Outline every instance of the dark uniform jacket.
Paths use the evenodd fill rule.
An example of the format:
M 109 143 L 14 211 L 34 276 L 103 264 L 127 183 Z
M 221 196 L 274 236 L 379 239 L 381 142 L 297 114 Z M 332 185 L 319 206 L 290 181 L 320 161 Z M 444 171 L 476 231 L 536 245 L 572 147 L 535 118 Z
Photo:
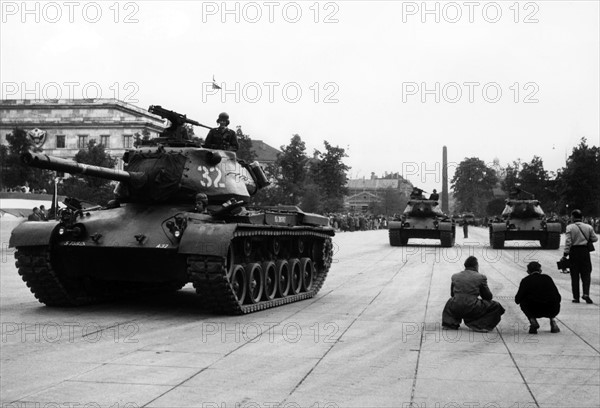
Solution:
M 214 149 L 237 151 L 239 147 L 236 134 L 233 130 L 226 128 L 217 128 L 210 130 L 205 140 L 204 147 Z
M 535 317 L 543 317 L 554 318 L 560 311 L 561 296 L 551 277 L 540 273 L 532 273 L 521 280 L 518 291 L 515 297 L 515 302 L 521 306 L 521 308 L 528 318 Z
M 518 304 L 526 302 L 551 303 L 560 303 L 561 299 L 561 296 L 555 284 L 550 276 L 539 273 L 533 273 L 522 279 L 514 301 Z

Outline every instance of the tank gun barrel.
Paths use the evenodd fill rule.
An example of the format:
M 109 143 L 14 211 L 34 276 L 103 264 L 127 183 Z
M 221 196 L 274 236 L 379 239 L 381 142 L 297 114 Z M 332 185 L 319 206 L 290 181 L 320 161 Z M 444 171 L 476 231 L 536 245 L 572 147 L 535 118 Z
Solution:
M 23 163 L 29 166 L 38 168 L 51 170 L 73 174 L 78 174 L 124 182 L 129 182 L 138 173 L 131 173 L 126 171 L 79 163 L 73 161 L 32 152 L 26 152 L 21 155 L 21 159 Z
M 149 112 L 169 120 L 172 124 L 173 127 L 181 126 L 186 123 L 202 127 L 209 129 L 213 129 L 210 127 L 202 124 L 194 120 L 186 118 L 188 116 L 169 110 L 165 109 L 158 105 L 151 105 L 148 110 Z

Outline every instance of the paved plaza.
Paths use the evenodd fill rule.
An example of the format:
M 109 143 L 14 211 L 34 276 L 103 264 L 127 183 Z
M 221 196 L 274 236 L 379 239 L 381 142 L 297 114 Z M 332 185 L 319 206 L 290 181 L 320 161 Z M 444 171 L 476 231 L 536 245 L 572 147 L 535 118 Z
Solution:
M 408 247 L 390 247 L 386 230 L 340 233 L 334 238 L 334 262 L 324 285 L 316 298 L 245 316 L 220 316 L 202 309 L 190 284 L 177 293 L 78 308 L 49 308 L 38 303 L 15 271 L 13 250 L 6 247 L 14 221 L 1 221 L 2 263 L 0 294 L 1 344 L 0 388 L 2 407 L 256 407 L 417 407 L 421 408 L 532 407 L 600 407 L 600 282 L 599 251 L 594 252 L 591 296 L 595 304 L 571 304 L 570 278 L 555 269 L 563 250 L 542 250 L 534 242 L 508 242 L 505 250 L 490 249 L 485 228 L 471 228 L 469 240 L 459 236 L 455 248 L 439 248 L 437 241 L 411 240 Z M 450 294 L 450 279 L 470 254 L 477 256 L 494 297 L 507 309 L 496 331 L 476 334 L 463 326 L 457 331 L 441 330 L 441 311 Z M 540 319 L 539 335 L 528 335 L 528 322 L 513 299 L 520 281 L 525 275 L 525 264 L 536 259 L 556 282 L 563 299 L 558 320 L 561 333 L 551 334 L 548 319 Z

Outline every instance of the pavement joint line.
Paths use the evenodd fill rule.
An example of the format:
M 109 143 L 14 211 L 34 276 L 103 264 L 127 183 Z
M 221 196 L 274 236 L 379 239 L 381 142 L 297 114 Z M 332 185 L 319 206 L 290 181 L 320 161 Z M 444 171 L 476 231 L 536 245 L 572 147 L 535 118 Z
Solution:
M 410 402 L 410 406 L 413 406 L 414 402 L 419 365 L 422 348 L 425 330 L 421 330 L 421 334 L 419 342 L 419 346 L 417 350 L 417 359 L 415 365 L 414 375 L 413 382 L 411 388 Z M 430 297 L 433 278 L 433 272 L 435 268 L 435 263 L 431 265 L 431 270 L 429 280 L 427 296 L 425 304 L 425 308 L 423 318 L 423 322 L 425 322 L 427 317 L 428 307 Z
M 280 404 L 285 404 L 288 399 L 301 385 L 315 369 L 333 348 L 337 344 L 340 342 L 344 335 L 362 315 L 368 308 L 380 295 L 387 286 L 386 284 L 351 322 L 348 326 L 336 340 L 325 352 L 315 363 L 313 366 L 296 385 L 290 392 L 286 398 Z M 390 282 L 399 274 L 402 269 L 406 264 L 406 262 L 404 262 L 392 277 L 387 281 Z
M 221 361 L 243 347 L 270 330 L 275 327 L 280 325 L 282 321 L 289 319 L 295 315 L 299 313 L 318 301 L 324 297 L 317 298 L 313 297 L 311 302 L 306 302 L 306 305 L 299 309 L 282 319 L 281 319 L 279 323 L 273 325 L 262 331 L 254 337 L 232 350 L 226 353 L 218 359 L 212 363 L 201 369 L 195 373 L 191 374 L 189 377 L 174 385 L 168 390 L 167 390 L 143 405 L 142 404 L 142 408 L 147 406 L 170 392 L 177 388 L 181 386 L 195 377 L 208 369 L 217 363 Z M 328 294 L 332 292 L 331 290 Z
M 498 333 L 510 357 L 514 364 L 514 365 L 522 379 L 524 384 L 526 387 L 528 391 L 536 406 L 536 407 L 540 408 L 540 406 L 524 376 L 521 370 L 513 356 L 511 351 L 503 337 L 501 332 L 496 328 L 496 330 Z

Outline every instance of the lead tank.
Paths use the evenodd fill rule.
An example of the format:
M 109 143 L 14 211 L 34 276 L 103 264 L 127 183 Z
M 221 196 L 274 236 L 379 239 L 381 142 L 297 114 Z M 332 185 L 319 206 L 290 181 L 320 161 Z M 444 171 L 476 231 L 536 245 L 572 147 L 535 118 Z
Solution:
M 538 240 L 543 249 L 558 249 L 560 245 L 560 240 L 561 226 L 559 220 L 553 217 L 547 217 L 542 209 L 538 200 L 512 199 L 510 198 L 505 201 L 505 207 L 500 218 L 497 218 L 490 222 L 489 229 L 490 247 L 497 249 L 502 249 L 505 245 L 505 241 L 520 240 Z
M 218 313 L 236 314 L 249 313 L 313 297 L 324 283 L 331 263 L 333 230 L 325 217 L 304 212 L 294 206 L 246 208 L 249 198 L 268 183 L 258 163 L 248 164 L 238 159 L 235 152 L 203 148 L 187 138 L 182 124 L 192 122 L 181 115 L 152 106 L 150 110 L 170 119 L 173 125 L 160 136 L 124 153 L 125 171 L 85 165 L 41 154 L 27 153 L 21 159 L 30 166 L 119 181 L 116 198 L 106 208 L 90 211 L 73 208 L 62 213 L 60 220 L 45 222 L 24 222 L 13 230 L 9 246 L 14 248 L 18 272 L 37 299 L 48 306 L 77 306 L 147 291 L 164 291 L 177 290 L 191 282 L 204 305 Z

